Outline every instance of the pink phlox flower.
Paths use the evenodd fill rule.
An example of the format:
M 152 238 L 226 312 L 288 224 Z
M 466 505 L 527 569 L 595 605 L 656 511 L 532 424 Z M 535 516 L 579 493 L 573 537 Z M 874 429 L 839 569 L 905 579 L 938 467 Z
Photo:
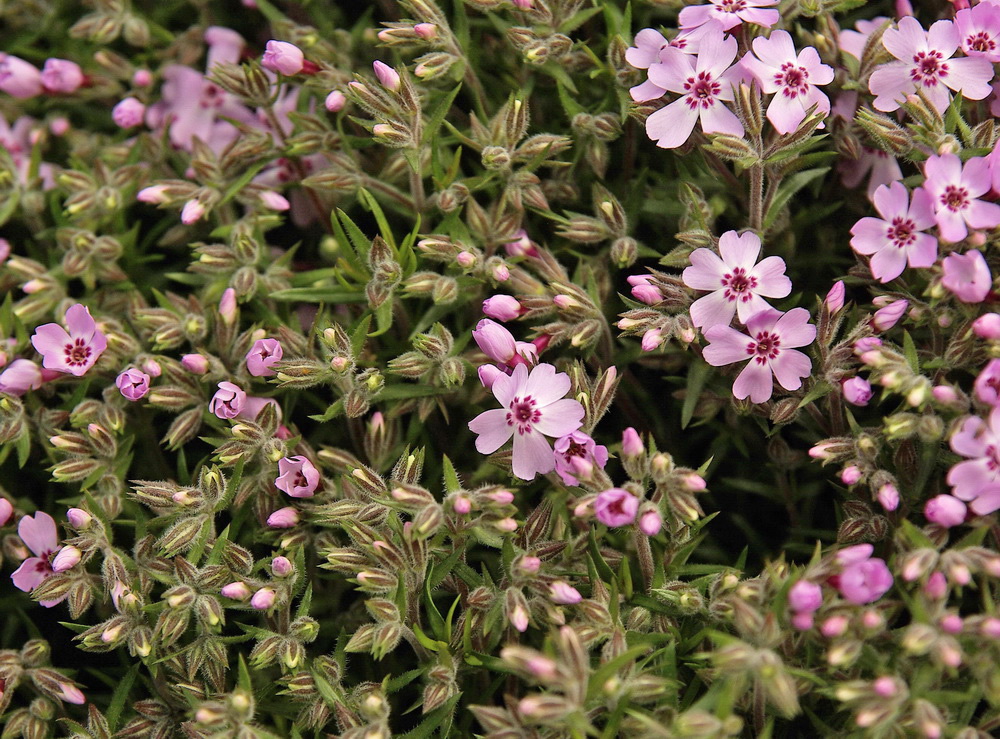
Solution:
M 867 558 L 846 565 L 837 579 L 837 586 L 843 597 L 854 604 L 861 605 L 873 602 L 879 599 L 892 587 L 894 579 L 884 560 L 877 558 Z
M 870 383 L 863 378 L 856 376 L 843 381 L 842 386 L 842 390 L 845 400 L 850 404 L 861 407 L 866 406 L 870 401 L 872 397 L 872 388 Z
M 16 359 L 0 373 L 0 392 L 20 397 L 30 390 L 39 389 L 43 382 L 41 370 L 36 363 L 25 359 Z
M 23 516 L 18 525 L 18 535 L 35 556 L 27 558 L 10 577 L 17 588 L 28 593 L 53 574 L 50 561 L 60 547 L 56 524 L 51 516 L 43 512 L 38 512 L 33 516 Z M 64 600 L 65 596 L 56 600 L 39 602 L 45 607 L 51 607 Z
M 727 31 L 743 23 L 754 24 L 768 29 L 780 20 L 780 16 L 778 11 L 769 7 L 777 4 L 777 0 L 710 0 L 710 5 L 689 6 L 682 9 L 678 18 L 678 24 L 683 29 L 695 28 L 713 20 L 719 23 Z
M 796 53 L 792 38 L 787 31 L 777 30 L 768 38 L 759 36 L 752 41 L 753 53 L 744 56 L 741 63 L 758 81 L 764 93 L 774 94 L 767 108 L 767 117 L 779 134 L 788 134 L 796 130 L 805 118 L 808 110 L 814 107 L 816 113 L 825 116 L 830 112 L 830 99 L 816 86 L 829 84 L 834 78 L 833 68 L 821 62 L 819 55 L 815 48 L 809 46 Z
M 257 377 L 269 377 L 277 374 L 273 367 L 283 356 L 283 350 L 279 341 L 272 338 L 257 339 L 245 357 L 248 370 L 251 375 Z
M 218 382 L 218 389 L 209 403 L 209 411 L 221 419 L 231 419 L 237 417 L 242 412 L 247 401 L 246 393 L 241 388 L 234 384 L 226 381 Z
M 979 374 L 974 383 L 975 396 L 978 400 L 991 406 L 995 406 L 1000 405 L 1000 359 L 991 359 Z
M 282 458 L 278 463 L 279 475 L 275 480 L 275 486 L 291 497 L 300 498 L 312 497 L 320 482 L 320 473 L 310 460 L 304 456 L 295 456 Z
M 788 600 L 789 606 L 793 611 L 807 613 L 812 613 L 819 609 L 822 604 L 822 590 L 819 585 L 808 580 L 798 580 L 790 589 L 788 593 Z
M 1000 7 L 989 3 L 981 3 L 973 8 L 960 9 L 956 14 L 954 21 L 960 40 L 961 48 L 968 57 L 982 57 L 992 63 L 1000 62 Z
M 759 237 L 750 231 L 740 234 L 729 230 L 719 238 L 719 254 L 708 248 L 697 248 L 690 256 L 691 266 L 685 269 L 682 276 L 686 286 L 699 290 L 712 290 L 710 294 L 700 298 L 691 305 L 690 313 L 693 324 L 703 329 L 720 324 L 729 326 L 735 313 L 744 324 L 753 316 L 772 307 L 763 297 L 782 298 L 790 294 L 792 285 L 785 273 L 786 264 L 780 256 L 770 256 L 757 263 L 762 245 Z
M 734 100 L 733 85 L 739 83 L 741 69 L 733 65 L 738 45 L 735 38 L 717 31 L 704 37 L 699 54 L 695 58 L 669 46 L 660 53 L 660 61 L 649 66 L 649 79 L 660 88 L 682 95 L 678 99 L 650 115 L 646 122 L 646 134 L 662 148 L 675 148 L 683 144 L 690 136 L 696 121 L 701 121 L 702 129 L 705 133 L 721 133 L 742 136 L 745 130 L 737 117 L 722 102 Z
M 276 73 L 287 75 L 295 75 L 302 71 L 304 64 L 304 54 L 300 48 L 291 43 L 272 39 L 267 42 L 261 63 L 264 68 Z
M 513 437 L 512 467 L 514 476 L 530 481 L 537 474 L 551 472 L 555 466 L 554 454 L 545 437 L 562 437 L 579 428 L 584 416 L 584 408 L 577 400 L 564 398 L 572 385 L 566 373 L 557 373 L 553 365 L 544 363 L 536 366 L 529 372 L 525 365 L 517 365 L 510 376 L 500 376 L 494 380 L 491 390 L 502 407 L 484 412 L 470 422 L 468 427 L 477 434 L 476 447 L 481 454 L 491 454 Z
M 952 495 L 969 504 L 969 508 L 977 515 L 985 515 L 1000 508 L 1000 407 L 993 407 L 987 421 L 975 416 L 968 417 L 950 439 L 950 446 L 954 452 L 968 459 L 954 465 L 948 472 L 946 480 L 952 487 Z
M 930 192 L 922 188 L 915 190 L 911 199 L 905 186 L 897 181 L 887 185 L 882 185 L 874 193 L 874 205 L 881 218 L 863 217 L 851 229 L 851 246 L 859 254 L 871 256 L 870 268 L 874 277 L 885 283 L 897 278 L 908 263 L 911 268 L 933 266 L 937 258 L 938 239 L 922 232 L 935 224 Z
M 65 321 L 68 331 L 55 323 L 46 324 L 38 327 L 31 339 L 33 346 L 43 357 L 43 368 L 82 377 L 95 363 L 107 347 L 107 340 L 104 334 L 99 330 L 87 307 L 79 303 L 70 307 L 65 314 Z
M 570 485 L 578 485 L 581 469 L 586 471 L 590 468 L 597 467 L 603 470 L 608 460 L 608 452 L 606 446 L 596 444 L 593 438 L 586 434 L 579 431 L 575 431 L 559 438 L 554 442 L 555 470 L 565 484 Z
M 949 103 L 950 97 L 947 88 L 960 93 L 968 99 L 981 100 L 991 92 L 990 82 L 994 75 L 992 64 L 984 58 L 952 58 L 959 45 L 959 34 L 953 22 L 946 20 L 936 21 L 927 32 L 915 18 L 909 16 L 901 19 L 896 29 L 888 28 L 882 36 L 882 44 L 898 61 L 882 65 L 871 74 L 868 87 L 876 97 L 873 104 L 879 111 L 890 112 L 898 109 L 907 96 L 921 89 L 938 111 L 943 113 Z
M 662 301 L 664 297 L 658 288 L 651 283 L 652 279 L 652 275 L 646 274 L 644 275 L 634 275 L 627 277 L 627 281 L 631 288 L 631 294 L 637 300 L 648 305 L 654 305 Z
M 41 73 L 41 80 L 46 91 L 67 94 L 73 93 L 83 85 L 85 78 L 82 70 L 78 64 L 69 60 L 54 58 L 48 58 Z
M 639 499 L 635 496 L 622 488 L 612 488 L 599 493 L 594 502 L 595 517 L 602 523 L 610 527 L 617 527 L 629 525 L 635 521 L 639 506 Z
M 925 181 L 924 186 L 931 195 L 940 237 L 947 242 L 957 242 L 966 238 L 969 229 L 990 229 L 1000 224 L 1000 205 L 978 199 L 990 191 L 992 182 L 988 162 L 983 157 L 973 157 L 963 164 L 956 154 L 947 154 L 929 157 L 924 166 Z
M 25 99 L 34 97 L 40 94 L 43 88 L 40 71 L 33 65 L 18 57 L 0 52 L 0 91 L 19 99 Z
M 943 275 L 940 283 L 951 292 L 961 301 L 967 303 L 981 303 L 988 295 L 992 286 L 992 276 L 983 254 L 977 250 L 972 250 L 962 254 L 952 253 L 943 259 L 942 264 Z
M 855 25 L 855 30 L 842 30 L 838 35 L 838 44 L 842 51 L 860 61 L 869 37 L 876 31 L 892 19 L 880 16 L 869 20 L 860 20 Z
M 720 23 L 714 19 L 699 27 L 682 31 L 669 41 L 659 32 L 651 28 L 642 29 L 635 35 L 635 46 L 626 49 L 626 61 L 632 66 L 638 69 L 648 69 L 650 65 L 660 62 L 660 53 L 667 48 L 673 48 L 687 54 L 698 54 L 702 39 L 714 30 L 723 31 Z M 630 95 L 635 102 L 644 102 L 662 97 L 667 90 L 648 80 L 630 89 Z
M 794 348 L 810 345 L 816 337 L 816 327 L 808 323 L 810 313 L 800 306 L 784 313 L 774 310 L 765 310 L 751 317 L 746 324 L 748 336 L 726 325 L 717 324 L 705 330 L 705 336 L 711 343 L 703 349 L 704 359 L 713 366 L 721 366 L 750 359 L 733 384 L 733 395 L 740 400 L 749 396 L 753 403 L 762 403 L 770 399 L 773 389 L 772 374 L 787 391 L 801 388 L 801 380 L 811 373 L 812 364 L 809 357 Z
M 135 368 L 129 368 L 118 375 L 116 379 L 116 385 L 122 396 L 131 401 L 136 401 L 144 397 L 149 392 L 150 386 L 150 375 Z
M 902 171 L 896 159 L 884 151 L 867 147 L 862 147 L 862 153 L 858 160 L 841 159 L 837 167 L 841 176 L 841 180 L 845 187 L 852 188 L 858 187 L 867 175 L 868 183 L 866 190 L 867 196 L 872 199 L 877 189 L 883 185 L 888 185 L 903 179 Z
M 964 523 L 967 513 L 967 507 L 962 501 L 950 495 L 942 494 L 928 500 L 924 508 L 924 515 L 931 522 L 947 528 L 953 527 Z

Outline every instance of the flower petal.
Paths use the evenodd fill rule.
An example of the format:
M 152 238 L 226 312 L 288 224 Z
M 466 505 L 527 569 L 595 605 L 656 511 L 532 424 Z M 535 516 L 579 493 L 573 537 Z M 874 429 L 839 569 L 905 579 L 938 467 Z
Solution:
M 683 283 L 691 288 L 699 290 L 717 290 L 723 285 L 722 279 L 727 271 L 727 266 L 715 252 L 707 248 L 698 248 L 692 252 L 689 258 L 691 266 L 686 268 L 682 274 Z
M 40 511 L 33 516 L 25 516 L 20 520 L 18 528 L 18 535 L 29 549 L 36 555 L 41 556 L 56 549 L 59 543 L 56 524 L 54 520 L 49 514 Z
M 521 479 L 532 480 L 537 473 L 547 473 L 553 470 L 555 466 L 554 454 L 545 437 L 536 431 L 531 431 L 527 433 L 514 435 L 512 462 L 512 468 L 514 475 Z
M 778 382 L 784 389 L 792 391 L 797 390 L 801 387 L 802 379 L 811 375 L 812 363 L 808 356 L 799 351 L 793 350 L 780 351 L 776 358 L 770 361 L 770 366 Z
M 494 452 L 509 440 L 514 431 L 513 425 L 508 425 L 506 420 L 507 410 L 502 408 L 485 411 L 469 422 L 468 426 L 474 433 L 478 434 L 475 444 L 477 451 L 483 454 L 490 454 Z
M 653 113 L 646 119 L 646 133 L 661 148 L 676 148 L 682 145 L 690 136 L 698 117 L 697 113 L 688 106 L 684 97 Z
M 748 346 L 754 344 L 753 340 L 746 335 L 726 325 L 716 325 L 707 329 L 703 334 L 711 343 L 703 349 L 703 357 L 711 366 L 721 366 L 745 360 L 753 355 L 748 351 Z
M 698 299 L 691 305 L 689 310 L 692 322 L 695 327 L 705 329 L 717 325 L 729 326 L 736 311 L 736 302 L 728 299 L 725 294 L 725 290 L 720 289 Z
M 546 406 L 565 396 L 572 384 L 567 373 L 558 373 L 553 365 L 546 363 L 540 363 L 531 372 L 518 395 L 524 397 L 529 396 L 535 400 L 539 406 Z
M 752 403 L 763 403 L 770 399 L 773 389 L 772 373 L 770 367 L 765 363 L 758 363 L 756 360 L 749 362 L 737 378 L 733 386 L 733 394 L 738 399 L 744 399 L 749 396 Z
M 734 231 L 726 231 L 719 239 L 719 249 L 722 259 L 730 270 L 739 267 L 749 271 L 753 267 L 759 256 L 761 248 L 761 242 L 758 236 L 750 231 L 739 235 Z
M 584 408 L 579 401 L 569 398 L 565 398 L 549 404 L 541 409 L 541 416 L 539 420 L 532 424 L 533 429 L 547 436 L 554 437 L 564 436 L 578 429 L 582 423 L 585 412 Z

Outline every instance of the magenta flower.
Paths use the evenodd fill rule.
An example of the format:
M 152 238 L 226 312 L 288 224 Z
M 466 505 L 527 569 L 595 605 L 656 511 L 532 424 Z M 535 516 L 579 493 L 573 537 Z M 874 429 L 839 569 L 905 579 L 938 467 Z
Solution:
M 29 360 L 23 359 L 16 359 L 0 373 L 0 392 L 20 397 L 29 390 L 38 389 L 43 383 L 42 373 L 37 364 Z
M 277 374 L 273 367 L 283 356 L 283 350 L 280 341 L 270 338 L 256 340 L 245 357 L 248 370 L 251 375 L 257 377 L 269 377 Z
M 937 239 L 922 232 L 935 224 L 930 192 L 922 188 L 915 189 L 911 203 L 906 187 L 897 181 L 887 185 L 882 185 L 875 191 L 873 199 L 876 209 L 883 218 L 863 217 L 851 229 L 852 237 L 851 246 L 859 254 L 872 255 L 870 266 L 873 276 L 885 284 L 900 275 L 907 264 L 912 268 L 933 266 L 937 258 Z
M 60 547 L 56 524 L 51 516 L 43 512 L 38 512 L 33 516 L 23 516 L 18 525 L 18 535 L 35 556 L 24 560 L 20 566 L 10 577 L 17 588 L 25 592 L 30 592 L 53 573 L 50 561 Z M 44 607 L 51 607 L 62 601 L 65 597 L 60 599 L 40 602 Z
M 41 74 L 41 81 L 46 91 L 67 94 L 75 92 L 84 82 L 84 75 L 79 65 L 69 60 L 54 58 L 50 58 L 46 61 Z
M 771 398 L 773 388 L 772 374 L 786 391 L 800 389 L 802 378 L 809 376 L 812 367 L 810 357 L 794 349 L 811 344 L 816 337 L 816 328 L 809 323 L 809 312 L 800 306 L 785 313 L 773 310 L 765 310 L 751 317 L 746 324 L 749 336 L 725 325 L 714 325 L 705 331 L 705 336 L 711 343 L 703 349 L 704 360 L 715 367 L 751 359 L 733 384 L 733 395 L 739 399 L 749 397 L 753 403 L 762 403 Z
M 992 63 L 1000 62 L 1000 8 L 990 3 L 981 3 L 973 8 L 965 8 L 958 11 L 955 16 L 954 21 L 960 40 L 961 48 L 968 57 L 982 57 Z
M 959 45 L 959 32 L 951 21 L 943 20 L 935 22 L 927 32 L 915 18 L 908 16 L 900 19 L 897 29 L 888 28 L 882 36 L 882 44 L 898 61 L 882 65 L 872 73 L 869 82 L 870 91 L 875 95 L 874 107 L 884 113 L 898 109 L 907 96 L 921 89 L 940 113 L 948 107 L 950 97 L 947 88 L 959 92 L 968 99 L 981 100 L 991 93 L 990 81 L 994 74 L 992 64 L 984 58 L 952 58 Z
M 704 133 L 721 133 L 742 136 L 745 130 L 738 119 L 722 102 L 734 100 L 733 85 L 739 82 L 740 70 L 732 65 L 737 52 L 737 40 L 732 37 L 724 37 L 718 30 L 704 37 L 699 55 L 693 57 L 671 47 L 664 49 L 660 54 L 660 61 L 648 68 L 649 79 L 660 88 L 680 94 L 680 98 L 650 115 L 646 122 L 646 134 L 662 148 L 675 148 L 683 144 L 690 136 L 696 121 L 700 120 Z
M 38 327 L 31 339 L 32 344 L 39 353 L 43 355 L 43 368 L 81 376 L 94 365 L 107 346 L 107 339 L 97 328 L 88 308 L 79 303 L 70 307 L 65 314 L 65 321 L 68 332 L 56 323 L 50 323 Z
M 693 324 L 703 329 L 720 324 L 728 326 L 736 313 L 744 324 L 754 315 L 772 306 L 760 296 L 775 298 L 786 297 L 791 291 L 791 280 L 784 274 L 786 265 L 782 258 L 775 256 L 768 257 L 756 264 L 761 250 L 761 242 L 758 236 L 750 231 L 739 235 L 734 231 L 728 231 L 719 238 L 719 250 L 721 257 L 708 248 L 699 248 L 690 255 L 692 265 L 683 271 L 683 282 L 693 289 L 714 291 L 691 304 L 690 313 Z
M 643 275 L 633 275 L 628 277 L 627 281 L 631 288 L 631 294 L 635 299 L 648 305 L 654 305 L 662 301 L 664 297 L 660 291 L 655 285 L 651 284 L 652 276 L 648 274 Z
M 278 463 L 279 475 L 275 480 L 275 486 L 291 497 L 300 498 L 312 497 L 319 484 L 321 474 L 307 457 L 299 455 L 295 456 L 282 458 Z
M 574 431 L 554 441 L 555 470 L 565 484 L 570 485 L 579 485 L 579 478 L 588 479 L 592 475 L 593 467 L 604 468 L 608 459 L 607 447 L 598 444 L 587 434 L 578 431 Z
M 1000 205 L 977 199 L 990 191 L 992 178 L 987 161 L 980 157 L 970 158 L 964 165 L 956 154 L 947 154 L 942 156 L 930 156 L 924 166 L 925 181 L 924 186 L 932 196 L 932 204 L 942 240 L 955 243 L 967 237 L 968 229 L 990 229 L 1000 224 Z
M 711 5 L 688 6 L 682 9 L 678 18 L 679 26 L 683 29 L 696 28 L 712 21 L 718 22 L 725 31 L 743 23 L 753 24 L 766 28 L 773 26 L 780 18 L 779 12 L 768 7 L 777 4 L 777 0 L 710 0 Z
M 870 402 L 872 395 L 872 388 L 870 383 L 866 380 L 856 376 L 847 380 L 842 383 L 842 389 L 845 400 L 850 404 L 861 407 L 865 406 Z
M 788 134 L 796 130 L 805 118 L 810 107 L 816 106 L 815 112 L 824 116 L 830 112 L 830 99 L 816 86 L 829 84 L 834 79 L 834 70 L 822 62 L 815 48 L 808 46 L 797 54 L 791 36 L 787 31 L 777 30 L 768 38 L 759 36 L 753 40 L 753 54 L 744 55 L 741 64 L 757 79 L 763 92 L 774 95 L 767 109 L 767 117 L 780 134 Z
M 951 292 L 961 301 L 967 303 L 981 303 L 988 295 L 992 286 L 992 277 L 988 266 L 981 252 L 976 250 L 972 250 L 963 254 L 952 253 L 943 259 L 942 264 L 943 276 L 940 283 Z
M 276 73 L 280 73 L 287 76 L 298 74 L 304 68 L 304 55 L 301 49 L 292 43 L 274 40 L 268 40 L 261 62 L 264 68 Z
M 218 384 L 217 391 L 209 403 L 209 411 L 221 419 L 231 419 L 239 416 L 247 401 L 246 393 L 236 385 L 227 381 L 223 381 Z
M 885 562 L 878 558 L 868 558 L 847 564 L 839 576 L 837 586 L 844 598 L 857 605 L 861 605 L 873 602 L 879 599 L 892 587 L 894 579 Z
M 639 506 L 639 499 L 624 489 L 618 488 L 612 488 L 599 493 L 594 502 L 595 516 L 597 520 L 609 527 L 617 527 L 629 525 L 635 521 Z
M 952 495 L 969 504 L 969 508 L 977 515 L 985 515 L 1000 508 L 1000 407 L 994 407 L 987 421 L 975 416 L 968 417 L 950 440 L 950 446 L 954 452 L 968 459 L 954 465 L 948 472 L 946 480 L 952 487 Z
M 511 375 L 498 376 L 494 381 L 491 389 L 502 408 L 483 412 L 469 423 L 469 428 L 478 435 L 475 446 L 481 454 L 491 454 L 513 437 L 512 467 L 514 476 L 530 481 L 537 474 L 551 472 L 555 466 L 554 454 L 544 436 L 562 437 L 579 428 L 585 412 L 583 407 L 577 400 L 563 398 L 572 385 L 566 373 L 557 373 L 551 364 L 543 363 L 533 368 L 530 373 L 523 364 L 517 366 Z
M 133 97 L 126 97 L 116 104 L 112 110 L 112 119 L 115 124 L 122 128 L 131 128 L 140 125 L 144 119 L 146 107 L 142 102 Z
M 129 368 L 118 375 L 116 379 L 116 385 L 123 397 L 131 401 L 136 401 L 144 397 L 149 391 L 150 376 L 144 372 L 134 368 Z
M 498 294 L 490 297 L 483 301 L 482 306 L 483 312 L 491 318 L 504 322 L 515 319 L 521 315 L 523 311 L 522 307 L 519 301 L 512 296 L 503 294 Z
M 946 528 L 950 528 L 964 523 L 967 513 L 967 507 L 962 501 L 952 495 L 942 494 L 928 500 L 924 509 L 924 515 L 931 522 Z
M 788 593 L 788 600 L 789 606 L 792 610 L 797 612 L 812 613 L 819 609 L 822 604 L 822 588 L 817 584 L 807 580 L 799 580 L 790 589 Z

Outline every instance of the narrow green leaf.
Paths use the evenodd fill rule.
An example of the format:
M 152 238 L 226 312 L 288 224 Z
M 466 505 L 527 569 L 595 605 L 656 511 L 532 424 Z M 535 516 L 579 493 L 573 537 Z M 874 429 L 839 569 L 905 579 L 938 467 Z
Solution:
M 271 293 L 267 297 L 279 301 L 287 301 L 321 303 L 359 303 L 366 302 L 367 298 L 363 291 L 355 290 L 346 290 L 340 287 L 317 287 L 289 288 Z
M 462 487 L 457 473 L 451 461 L 447 455 L 443 455 L 442 461 L 445 489 L 449 494 L 458 492 Z
M 703 388 L 711 372 L 711 367 L 706 362 L 695 360 L 689 367 L 687 375 L 687 385 L 681 412 L 681 429 L 687 428 L 692 418 Z
M 799 172 L 785 179 L 779 187 L 769 207 L 764 219 L 763 227 L 764 231 L 768 231 L 777 218 L 781 211 L 795 194 L 817 179 L 822 177 L 830 171 L 830 167 L 821 167 Z
M 132 687 L 136 679 L 138 672 L 142 665 L 138 662 L 135 662 L 120 680 L 114 692 L 105 716 L 111 731 L 115 731 Z

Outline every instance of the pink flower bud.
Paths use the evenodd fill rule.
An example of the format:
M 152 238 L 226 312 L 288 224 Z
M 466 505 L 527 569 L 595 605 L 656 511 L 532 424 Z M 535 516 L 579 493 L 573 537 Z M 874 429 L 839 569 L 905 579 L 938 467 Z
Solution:
M 82 553 L 80 549 L 74 546 L 65 546 L 61 548 L 52 561 L 51 565 L 53 572 L 59 573 L 70 569 L 75 566 L 81 561 Z
M 905 313 L 909 305 L 908 300 L 897 300 L 876 311 L 872 319 L 872 325 L 874 329 L 881 332 L 886 331 L 893 327 Z
M 927 501 L 924 510 L 925 517 L 930 521 L 941 526 L 948 528 L 964 523 L 967 513 L 967 508 L 964 502 L 950 495 L 942 494 Z
M 419 23 L 414 25 L 413 30 L 416 35 L 425 40 L 432 40 L 438 36 L 438 30 L 436 25 L 432 23 Z
M 184 354 L 181 359 L 181 363 L 183 367 L 193 374 L 205 374 L 208 370 L 209 364 L 207 358 L 200 354 Z
M 554 603 L 562 605 L 573 605 L 578 603 L 582 600 L 582 596 L 577 589 L 573 587 L 564 581 L 556 581 L 550 585 L 550 598 Z
M 523 574 L 535 574 L 540 570 L 541 564 L 541 559 L 535 556 L 525 555 L 519 561 L 517 567 Z
M 381 84 L 386 88 L 394 92 L 399 90 L 401 86 L 401 81 L 398 73 L 391 67 L 380 61 L 376 60 L 373 64 L 374 73 Z
M 223 293 L 218 306 L 219 313 L 226 325 L 231 325 L 235 322 L 237 315 L 237 302 L 234 288 L 227 288 Z
M 67 512 L 67 519 L 71 527 L 78 531 L 82 531 L 89 528 L 93 520 L 93 516 L 83 509 L 75 508 L 70 508 Z
M 954 388 L 944 385 L 937 385 L 932 388 L 932 395 L 937 402 L 947 405 L 953 404 L 957 402 L 958 396 Z
M 883 343 L 882 340 L 877 337 L 865 337 L 854 342 L 853 348 L 855 355 L 858 356 L 881 347 Z
M 145 114 L 146 109 L 145 105 L 134 97 L 126 97 L 114 106 L 112 110 L 112 119 L 115 124 L 121 128 L 131 128 L 142 124 Z
M 821 634 L 828 638 L 833 638 L 841 636 L 846 630 L 848 623 L 847 617 L 842 615 L 835 615 L 826 619 L 820 627 Z
M 887 676 L 883 676 L 876 679 L 872 684 L 873 690 L 879 697 L 888 698 L 897 694 L 898 690 L 895 680 Z
M 506 282 L 510 277 L 510 272 L 508 266 L 502 262 L 493 267 L 492 275 L 494 280 L 497 282 Z
M 533 0 L 512 0 L 514 6 L 521 10 L 529 10 L 533 8 Z
M 303 70 L 304 64 L 304 54 L 298 47 L 291 43 L 275 40 L 271 40 L 266 43 L 265 52 L 261 61 L 262 66 L 270 71 L 288 76 L 297 74 Z
M 42 371 L 34 362 L 24 359 L 16 359 L 0 373 L 0 392 L 20 397 L 30 390 L 41 388 L 44 379 Z
M 881 486 L 877 492 L 877 499 L 886 511 L 893 511 L 898 508 L 900 501 L 899 492 L 895 485 L 890 483 Z
M 1000 638 L 1000 619 L 992 617 L 984 619 L 980 626 L 980 633 L 987 637 L 996 639 Z
M 662 518 L 658 510 L 648 510 L 639 517 L 639 529 L 644 535 L 652 537 L 658 534 L 662 527 Z
M 478 323 L 476 328 L 473 332 L 473 337 L 481 350 L 494 361 L 501 364 L 508 364 L 516 356 L 516 345 L 513 335 L 501 325 L 489 319 L 482 319 Z
M 658 348 L 663 341 L 661 329 L 648 329 L 643 335 L 641 341 L 641 348 L 643 352 L 651 352 Z
M 877 610 L 867 609 L 862 615 L 861 622 L 863 627 L 870 631 L 875 631 L 884 627 L 885 621 L 882 615 Z
M 151 379 L 149 375 L 135 368 L 129 368 L 117 376 L 116 380 L 116 384 L 122 396 L 128 400 L 134 402 L 144 397 L 148 394 L 150 388 L 149 384 Z
M 458 265 L 464 269 L 470 269 L 475 265 L 476 261 L 475 255 L 467 251 L 461 251 L 456 255 L 455 260 Z
M 650 305 L 654 305 L 662 301 L 664 297 L 658 288 L 651 284 L 652 276 L 647 274 L 645 275 L 633 275 L 628 277 L 627 281 L 632 288 L 631 291 L 632 296 L 641 302 Z
M 325 99 L 325 106 L 328 111 L 332 113 L 340 112 L 346 104 L 346 97 L 340 90 L 332 90 Z
M 11 251 L 11 245 L 7 239 L 0 238 L 0 264 L 3 264 L 9 258 Z
M 644 445 L 639 435 L 634 428 L 628 427 L 623 431 L 622 438 L 622 454 L 627 457 L 636 457 L 640 455 L 644 452 Z
M 872 388 L 870 383 L 861 377 L 855 376 L 842 382 L 842 389 L 845 400 L 850 404 L 861 407 L 866 406 L 872 398 Z
M 272 559 L 271 567 L 272 573 L 277 577 L 285 577 L 293 571 L 294 567 L 290 560 L 283 556 L 277 556 Z
M 924 587 L 924 592 L 930 599 L 938 600 L 946 596 L 948 585 L 947 581 L 943 573 L 939 571 L 935 571 L 929 576 L 928 581 Z
M 132 82 L 136 87 L 149 87 L 153 82 L 153 76 L 149 70 L 145 69 L 138 69 L 133 73 Z
M 19 99 L 25 99 L 37 96 L 42 92 L 41 74 L 38 69 L 26 61 L 15 56 L 0 52 L 0 91 Z
M 479 378 L 483 386 L 487 389 L 491 389 L 495 380 L 502 376 L 505 376 L 505 373 L 494 365 L 488 364 L 482 365 L 477 370 Z
M 162 373 L 162 367 L 155 359 L 149 358 L 142 362 L 142 370 L 152 377 L 159 377 Z
M 947 614 L 940 619 L 939 624 L 940 628 L 945 632 L 952 635 L 960 633 L 963 627 L 963 621 L 961 617 L 956 614 Z
M 137 200 L 144 203 L 156 205 L 166 203 L 169 199 L 166 194 L 167 186 L 163 185 L 154 185 L 142 189 L 137 194 Z
M 516 233 L 518 238 L 514 241 L 508 242 L 504 245 L 508 255 L 514 257 L 537 257 L 538 253 L 537 249 L 523 228 Z
M 813 614 L 808 612 L 797 612 L 792 615 L 791 620 L 792 626 L 799 631 L 806 631 L 812 628 L 814 624 Z
M 466 496 L 456 496 L 452 502 L 454 513 L 461 515 L 466 515 L 470 513 L 472 509 L 471 501 Z
M 498 294 L 484 300 L 482 305 L 483 313 L 492 318 L 503 322 L 515 319 L 521 315 L 523 308 L 517 299 L 510 295 Z
M 185 225 L 190 225 L 203 218 L 206 213 L 206 208 L 198 199 L 191 199 L 186 202 L 182 209 L 181 216 L 181 222 Z
M 843 308 L 845 300 L 845 285 L 842 280 L 836 282 L 829 291 L 824 301 L 827 308 L 831 314 L 835 314 Z
M 788 599 L 789 607 L 794 611 L 812 613 L 819 609 L 822 604 L 822 588 L 817 584 L 807 580 L 800 580 L 793 585 L 788 594 Z
M 272 607 L 276 599 L 276 594 L 274 590 L 270 588 L 262 588 L 255 593 L 252 597 L 250 603 L 253 608 L 257 610 L 266 610 Z
M 269 190 L 265 190 L 260 193 L 259 197 L 262 204 L 268 209 L 281 212 L 289 210 L 291 206 L 289 201 L 282 194 Z
M 521 633 L 523 633 L 527 630 L 529 623 L 529 615 L 526 609 L 520 605 L 516 605 L 509 617 L 510 625 L 516 630 Z
M 299 516 L 297 510 L 293 507 L 284 507 L 272 513 L 267 520 L 267 525 L 271 528 L 281 529 L 295 527 L 299 522 Z
M 252 592 L 248 585 L 244 582 L 237 581 L 228 584 L 222 587 L 220 592 L 223 597 L 235 600 L 243 601 L 250 597 Z
M 8 499 L 0 497 L 0 527 L 4 526 L 13 514 L 13 506 Z
M 233 383 L 223 381 L 218 384 L 218 390 L 209 403 L 209 411 L 221 419 L 231 419 L 237 417 L 243 409 L 247 399 L 245 392 Z
M 58 696 L 64 701 L 72 704 L 81 705 L 86 702 L 85 696 L 79 688 L 73 684 L 61 681 L 58 683 L 59 691 Z
M 846 485 L 851 486 L 856 484 L 862 479 L 862 471 L 856 466 L 852 465 L 847 467 L 846 467 L 841 471 L 840 476 L 841 481 Z
M 79 65 L 69 60 L 51 58 L 46 61 L 41 74 L 41 80 L 42 84 L 48 92 L 70 94 L 80 88 L 84 81 L 84 75 Z
M 972 327 L 975 334 L 981 338 L 993 340 L 1000 339 L 1000 314 L 991 312 L 981 315 L 973 322 Z

